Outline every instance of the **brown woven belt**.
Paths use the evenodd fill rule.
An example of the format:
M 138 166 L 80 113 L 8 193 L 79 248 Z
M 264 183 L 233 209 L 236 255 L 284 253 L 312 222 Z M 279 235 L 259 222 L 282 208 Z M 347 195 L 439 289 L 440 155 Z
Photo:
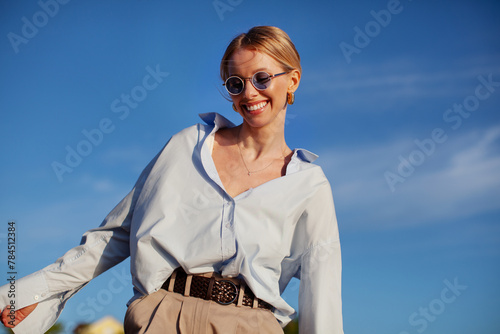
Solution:
M 234 304 L 238 306 L 246 306 L 254 308 L 260 308 L 272 310 L 273 306 L 262 300 L 255 297 L 253 293 L 245 284 L 242 280 L 221 277 L 216 274 L 212 274 L 210 278 L 203 275 L 187 275 L 182 268 L 177 268 L 162 286 L 165 290 L 182 294 L 188 296 L 214 301 L 220 304 L 225 305 Z

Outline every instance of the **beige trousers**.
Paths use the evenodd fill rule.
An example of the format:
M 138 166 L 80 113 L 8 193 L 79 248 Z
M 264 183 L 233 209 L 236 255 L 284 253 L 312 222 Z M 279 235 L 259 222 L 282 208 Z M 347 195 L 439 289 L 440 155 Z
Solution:
M 234 304 L 228 305 L 221 305 L 215 302 L 193 297 L 186 297 L 180 294 L 161 289 L 152 294 L 136 300 L 129 305 L 125 317 L 124 325 L 126 334 L 168 334 L 172 333 L 193 334 L 283 334 L 283 330 L 271 311 L 263 309 L 246 307 L 238 307 Z

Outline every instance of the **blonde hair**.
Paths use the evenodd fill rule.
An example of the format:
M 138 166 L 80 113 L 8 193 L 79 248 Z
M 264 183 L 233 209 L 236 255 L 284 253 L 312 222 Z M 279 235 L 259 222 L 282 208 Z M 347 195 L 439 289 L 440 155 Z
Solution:
M 257 26 L 252 28 L 246 33 L 242 33 L 233 39 L 228 46 L 222 58 L 220 65 L 220 76 L 224 82 L 229 76 L 229 60 L 236 51 L 240 49 L 249 49 L 258 51 L 271 57 L 277 61 L 282 66 L 285 71 L 297 70 L 301 73 L 300 57 L 293 43 L 288 35 L 282 30 L 276 27 L 270 26 Z

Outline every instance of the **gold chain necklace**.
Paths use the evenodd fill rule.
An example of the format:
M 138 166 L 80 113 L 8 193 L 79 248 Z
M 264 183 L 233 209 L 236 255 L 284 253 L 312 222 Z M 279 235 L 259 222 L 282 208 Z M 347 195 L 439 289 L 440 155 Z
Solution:
M 250 171 L 243 157 L 242 152 L 240 146 L 240 138 L 241 128 L 240 128 L 238 133 L 237 144 L 241 159 L 243 163 L 246 170 L 247 170 L 248 176 L 251 176 L 251 174 L 257 173 L 262 171 L 266 169 L 272 165 L 274 163 L 275 159 L 274 159 L 266 166 L 264 168 L 253 171 Z M 284 152 L 285 150 L 282 151 L 282 156 L 279 158 L 284 158 Z

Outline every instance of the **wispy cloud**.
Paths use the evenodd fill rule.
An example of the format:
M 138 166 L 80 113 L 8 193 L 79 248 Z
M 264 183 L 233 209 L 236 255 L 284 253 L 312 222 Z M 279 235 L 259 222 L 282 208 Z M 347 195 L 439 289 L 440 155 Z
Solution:
M 445 98 L 452 99 L 470 94 L 476 84 L 475 80 L 478 75 L 486 75 L 490 73 L 500 74 L 500 67 L 495 55 L 456 60 L 454 64 L 436 69 L 431 64 L 423 65 L 420 59 L 391 59 L 385 62 L 361 63 L 350 66 L 335 65 L 328 68 L 309 68 L 300 92 L 312 97 L 327 95 L 338 110 L 352 110 L 371 113 L 386 110 L 392 106 L 421 104 L 422 99 Z M 371 108 L 366 108 L 367 104 Z
M 78 183 L 88 188 L 92 191 L 99 193 L 109 193 L 116 190 L 117 185 L 113 180 L 104 178 L 96 178 L 89 174 L 84 174 L 78 179 Z
M 101 162 L 105 165 L 120 168 L 126 168 L 137 174 L 137 178 L 140 172 L 144 169 L 150 160 L 154 158 L 154 157 L 161 148 L 163 144 L 155 144 L 145 147 L 138 145 L 126 146 L 120 146 L 109 149 L 102 154 L 100 158 Z
M 450 139 L 441 147 L 437 148 L 435 153 L 397 188 L 395 192 L 391 192 L 384 178 L 384 172 L 397 162 L 398 155 L 402 152 L 409 152 L 414 148 L 412 139 L 402 139 L 387 143 L 381 143 L 368 147 L 352 147 L 347 150 L 336 150 L 320 152 L 320 163 L 331 180 L 338 211 L 350 222 L 344 228 L 353 229 L 401 228 L 423 224 L 432 224 L 500 210 L 500 157 L 498 153 L 500 146 L 500 127 L 496 126 L 483 130 L 472 131 Z

